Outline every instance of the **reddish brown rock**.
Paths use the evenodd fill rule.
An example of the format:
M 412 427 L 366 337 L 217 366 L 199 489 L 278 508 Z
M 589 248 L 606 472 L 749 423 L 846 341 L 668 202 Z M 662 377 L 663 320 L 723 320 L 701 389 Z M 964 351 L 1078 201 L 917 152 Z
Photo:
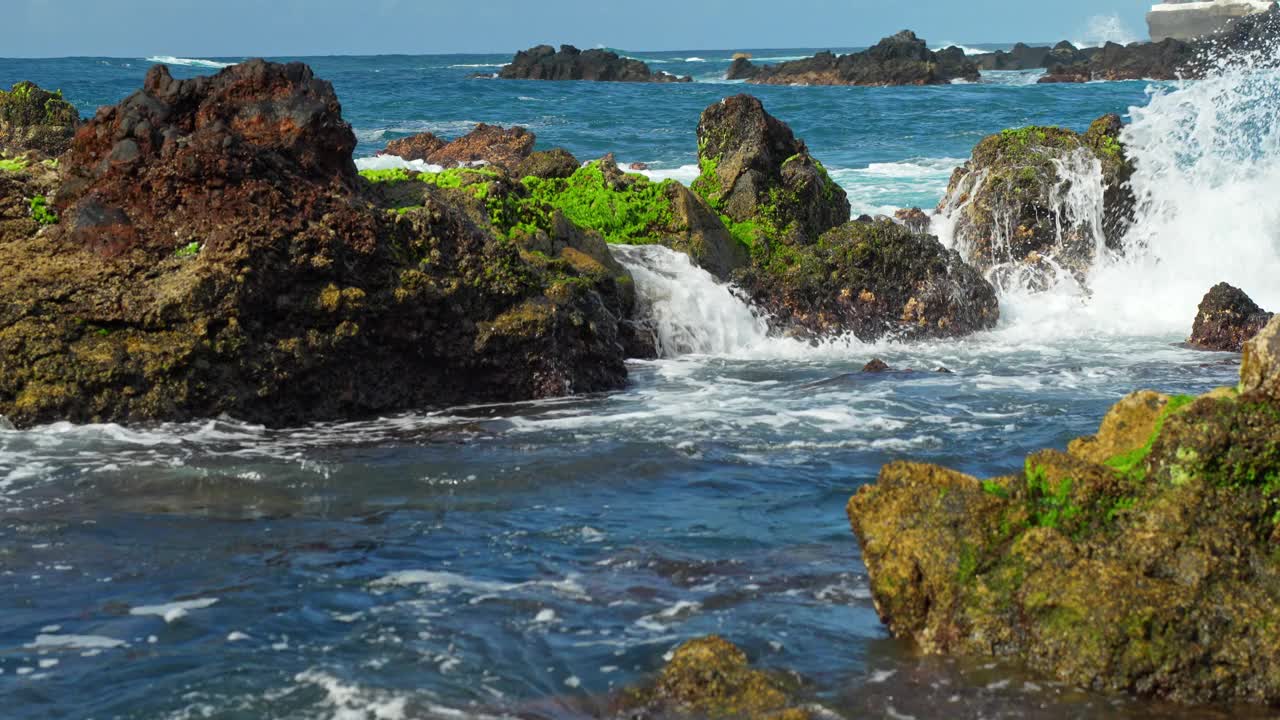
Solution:
M 390 142 L 381 154 L 395 155 L 407 160 L 418 160 L 448 168 L 481 164 L 494 165 L 508 171 L 513 171 L 532 154 L 536 139 L 536 135 L 521 127 L 506 128 L 481 123 L 469 133 L 450 142 L 442 140 L 431 133 L 424 133 Z
M 428 161 L 432 155 L 445 147 L 448 143 L 429 132 L 424 132 L 389 142 L 380 154 L 397 156 L 408 161 Z

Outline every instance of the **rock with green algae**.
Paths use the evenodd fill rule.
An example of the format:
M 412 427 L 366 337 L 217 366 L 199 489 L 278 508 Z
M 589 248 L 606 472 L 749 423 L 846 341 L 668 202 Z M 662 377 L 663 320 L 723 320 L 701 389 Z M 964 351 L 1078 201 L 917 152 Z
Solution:
M 975 148 L 971 159 L 953 173 L 946 195 L 937 210 L 952 224 L 955 243 L 968 261 L 983 272 L 997 271 L 996 281 L 1039 289 L 1053 284 L 1059 268 L 1082 278 L 1095 261 L 1100 244 L 1116 250 L 1130 221 L 1135 200 L 1128 183 L 1134 169 L 1120 142 L 1121 118 L 1109 114 L 1095 121 L 1084 134 L 1057 127 L 1031 127 L 1007 130 L 983 139 Z M 1089 206 L 1085 212 L 1077 206 Z
M 49 92 L 30 82 L 23 81 L 13 85 L 9 91 L 0 90 L 0 154 L 19 155 L 34 150 L 50 157 L 57 157 L 67 150 L 74 135 L 82 120 L 74 106 L 64 99 L 61 91 Z
M 37 207 L 44 205 L 57 189 L 58 178 L 54 163 L 47 160 L 40 160 L 38 152 L 13 159 L 9 169 L 0 169 L 0 244 L 34 236 L 44 224 L 33 212 L 33 205 Z
M 709 636 L 686 642 L 678 648 L 660 675 L 650 685 L 623 692 L 617 703 L 616 717 L 639 718 L 665 718 L 680 717 L 746 720 L 807 720 L 815 715 L 795 699 L 796 683 L 788 677 L 753 669 L 743 651 L 721 637 Z
M 393 213 L 357 174 L 351 157 L 356 141 L 329 83 L 316 79 L 305 65 L 249 61 L 207 77 L 176 81 L 160 65 L 149 72 L 142 90 L 98 115 L 79 134 L 61 164 L 54 204 L 62 222 L 41 231 L 9 222 L 0 241 L 0 261 L 14 270 L 0 275 L 0 412 L 19 426 L 65 419 L 78 422 L 172 420 L 227 415 L 279 425 L 465 402 L 515 400 L 620 388 L 627 377 L 617 329 L 628 313 L 630 276 L 597 247 L 568 234 L 551 254 L 523 248 L 459 201 L 457 188 L 427 187 L 412 206 Z
M 994 327 L 1000 315 L 995 290 L 978 272 L 964 263 L 955 251 L 944 248 L 935 237 L 917 234 L 890 220 L 866 222 L 853 221 L 824 233 L 816 243 L 800 246 L 777 246 L 768 258 L 737 274 L 736 279 L 754 303 L 768 313 L 772 322 L 794 335 L 812 338 L 824 338 L 849 333 L 868 343 L 887 338 L 910 339 L 955 337 Z
M 766 112 L 760 100 L 750 95 L 738 95 L 718 101 L 703 111 L 697 130 L 700 174 L 691 187 L 725 218 L 728 225 L 740 225 L 739 233 L 758 252 L 774 244 L 800 245 L 813 243 L 825 232 L 850 220 L 850 206 L 846 195 L 786 124 Z
M 876 608 L 894 636 L 912 640 L 926 653 L 1010 656 L 1041 672 L 1080 686 L 1192 702 L 1240 701 L 1273 704 L 1280 702 L 1280 397 L 1280 366 L 1275 362 L 1280 321 L 1274 321 L 1255 343 L 1239 389 L 1222 389 L 1199 398 L 1140 393 L 1124 399 L 1107 415 L 1097 436 L 1073 442 L 1067 452 L 1048 450 L 1032 455 L 1017 475 L 983 481 L 935 466 L 899 462 L 885 467 L 876 483 L 862 488 L 849 502 L 848 513 L 868 567 Z

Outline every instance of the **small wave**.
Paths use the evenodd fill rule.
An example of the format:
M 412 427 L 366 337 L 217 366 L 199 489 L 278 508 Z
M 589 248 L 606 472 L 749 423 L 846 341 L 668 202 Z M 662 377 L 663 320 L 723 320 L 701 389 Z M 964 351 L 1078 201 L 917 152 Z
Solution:
M 443 166 L 433 165 L 421 160 L 406 160 L 396 155 L 376 155 L 378 156 L 355 159 L 355 163 L 358 171 L 373 170 L 403 169 L 412 171 L 433 173 L 443 171 Z
M 219 69 L 229 67 L 236 63 L 230 63 L 204 59 L 183 58 L 171 56 L 154 56 L 145 58 L 149 62 L 170 65 Z
M 956 43 L 945 43 L 930 50 L 937 52 L 953 47 L 959 47 L 967 56 L 980 55 L 992 52 L 989 50 L 967 46 Z
M 666 180 L 674 180 L 688 186 L 700 175 L 700 168 L 696 165 L 683 165 L 679 167 L 671 168 L 649 169 L 634 171 L 645 176 L 654 181 L 659 182 Z
M 696 57 L 684 58 L 684 62 L 691 63 L 700 63 L 707 62 L 706 58 Z
M 498 68 L 505 67 L 505 65 L 501 63 L 480 63 L 476 64 L 453 64 L 448 66 L 449 68 L 466 69 L 493 68 Z

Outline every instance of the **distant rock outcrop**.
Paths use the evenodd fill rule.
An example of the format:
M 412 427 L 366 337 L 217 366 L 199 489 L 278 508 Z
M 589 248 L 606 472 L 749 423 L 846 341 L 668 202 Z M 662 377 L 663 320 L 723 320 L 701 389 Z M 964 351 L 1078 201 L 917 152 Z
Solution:
M 830 52 L 821 52 L 811 58 L 774 65 L 748 67 L 749 63 L 738 66 L 735 72 L 737 76 L 747 78 L 750 83 L 780 85 L 856 85 L 873 86 L 945 84 L 958 79 L 972 81 L 979 79 L 979 70 L 958 47 L 938 52 L 931 51 L 923 40 L 910 31 L 904 31 L 884 39 L 866 51 L 838 56 Z
M 571 45 L 562 45 L 558 51 L 548 44 L 517 52 L 512 62 L 501 69 L 497 76 L 502 79 L 550 80 L 573 80 L 670 83 L 679 82 L 692 82 L 692 77 L 680 77 L 664 72 L 654 72 L 642 61 L 622 57 L 612 51 L 597 49 L 582 51 Z
M 1229 352 L 1240 352 L 1246 342 L 1253 338 L 1270 321 L 1274 314 L 1264 311 L 1243 291 L 1226 283 L 1219 283 L 1208 292 L 1200 304 L 1188 344 L 1198 349 Z
M 1035 47 L 1018 42 L 1010 51 L 998 51 L 968 56 L 982 70 L 1031 70 L 1086 61 L 1096 52 L 1096 48 L 1078 49 L 1068 41 L 1063 41 L 1052 47 L 1045 46 Z

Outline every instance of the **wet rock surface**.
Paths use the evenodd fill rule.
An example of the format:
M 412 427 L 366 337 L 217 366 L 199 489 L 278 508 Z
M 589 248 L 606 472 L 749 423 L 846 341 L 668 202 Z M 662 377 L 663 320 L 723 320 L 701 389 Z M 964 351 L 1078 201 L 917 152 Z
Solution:
M 630 279 L 596 238 L 563 224 L 550 251 L 536 254 L 516 244 L 451 188 L 423 188 L 412 203 L 394 207 L 356 172 L 351 153 L 356 141 L 329 83 L 316 79 L 305 65 L 249 61 L 208 77 L 177 81 L 160 65 L 149 72 L 142 90 L 100 113 L 80 132 L 61 164 L 52 224 L 34 233 L 20 222 L 0 224 L 0 261 L 17 270 L 0 278 L 0 412 L 19 426 L 64 419 L 76 422 L 170 420 L 221 415 L 276 425 L 481 400 L 512 400 L 619 388 L 626 378 L 617 325 L 629 313 Z M 17 181 L 50 192 L 46 179 L 32 177 Z
M 662 72 L 654 72 L 643 62 L 622 57 L 611 51 L 596 49 L 583 51 L 571 45 L 562 45 L 558 51 L 550 45 L 542 45 L 517 53 L 510 64 L 503 67 L 497 75 L 502 79 L 552 80 L 573 80 L 670 83 L 679 82 L 693 82 L 691 77 L 680 77 Z
M 677 648 L 668 664 L 650 685 L 624 692 L 618 699 L 615 716 L 632 720 L 654 718 L 695 718 L 753 720 L 804 720 L 817 716 L 811 710 L 798 702 L 794 697 L 799 685 L 794 677 L 752 669 L 745 652 L 717 635 L 688 641 Z
M 827 232 L 813 245 L 777 248 L 767 261 L 758 262 L 737 275 L 737 280 L 754 303 L 765 310 L 779 327 L 798 336 L 817 339 L 851 333 L 866 343 L 888 338 L 901 340 L 955 337 L 994 327 L 1000 314 L 994 288 L 954 251 L 946 249 L 932 236 L 917 234 L 890 220 L 867 222 L 851 222 Z
M 1046 450 L 1031 455 L 1020 473 L 984 481 L 940 467 L 909 462 L 886 465 L 876 483 L 862 488 L 849 502 L 848 513 L 868 567 L 876 609 L 894 636 L 911 640 L 926 654 L 1006 657 L 1075 686 L 1190 702 L 1276 703 L 1280 698 L 1280 638 L 1273 630 L 1280 618 L 1280 513 L 1280 342 L 1280 320 L 1275 320 L 1247 346 L 1239 388 L 1225 388 L 1197 398 L 1145 392 L 1126 397 L 1106 416 L 1097 435 L 1073 442 L 1066 452 Z
M 1240 352 L 1246 342 L 1252 338 L 1270 321 L 1274 314 L 1264 311 L 1243 291 L 1226 283 L 1220 283 L 1212 288 L 1203 299 L 1199 307 L 1188 344 L 1199 349 L 1229 352 Z
M 953 225 L 953 236 L 965 259 L 986 274 L 1000 267 L 997 282 L 1037 288 L 1053 285 L 1062 272 L 1081 278 L 1104 248 L 1117 250 L 1130 222 L 1135 201 L 1128 182 L 1134 170 L 1120 142 L 1121 119 L 1113 114 L 1097 119 L 1084 134 L 1056 127 L 1032 127 L 1006 131 L 986 138 L 975 147 L 972 158 L 953 173 L 946 195 L 938 209 Z M 1069 203 L 1065 200 L 1072 192 L 1085 195 L 1096 211 L 1077 218 L 1066 206 L 1089 205 L 1084 202 Z
M 925 42 L 908 30 L 883 39 L 867 51 L 838 56 L 830 52 L 821 52 L 810 58 L 773 65 L 757 66 L 735 63 L 734 76 L 756 84 L 787 85 L 858 85 L 873 86 L 946 84 L 958 79 L 975 81 L 980 77 L 978 68 L 958 47 L 936 52 L 930 50 Z

